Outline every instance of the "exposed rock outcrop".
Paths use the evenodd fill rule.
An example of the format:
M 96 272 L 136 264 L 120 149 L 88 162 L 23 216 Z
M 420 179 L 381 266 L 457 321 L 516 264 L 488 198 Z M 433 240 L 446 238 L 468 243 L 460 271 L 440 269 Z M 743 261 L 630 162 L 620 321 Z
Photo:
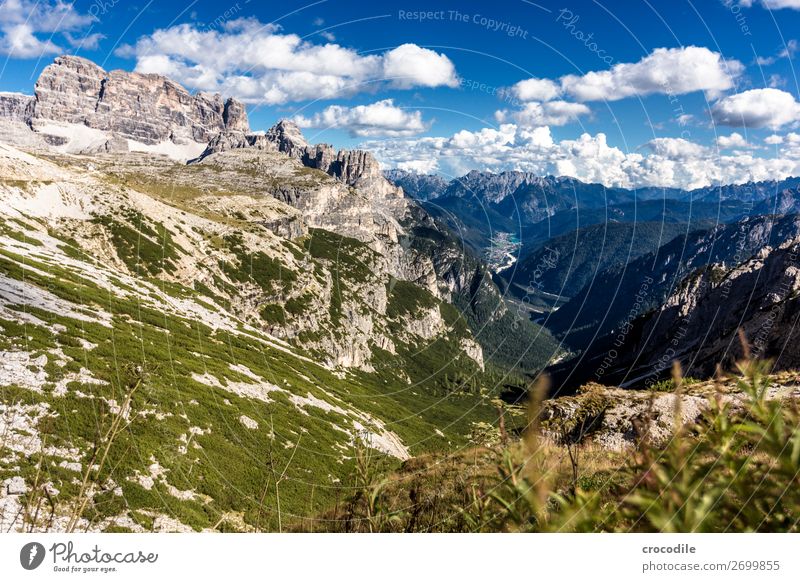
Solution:
M 546 400 L 543 404 L 540 418 L 544 436 L 558 443 L 573 442 L 591 442 L 604 449 L 618 451 L 629 450 L 645 440 L 657 446 L 664 446 L 673 437 L 677 426 L 685 426 L 691 431 L 710 411 L 712 398 L 728 404 L 733 415 L 745 413 L 748 397 L 736 385 L 736 379 L 701 382 L 683 386 L 680 393 L 628 390 L 591 383 L 585 386 L 574 396 Z M 768 400 L 788 400 L 796 402 L 800 396 L 796 373 L 780 373 L 772 376 L 764 396 Z M 680 415 L 676 423 L 676 412 Z
M 777 367 L 783 369 L 797 367 L 800 363 L 796 350 L 786 348 L 797 344 L 800 334 L 796 324 L 800 313 L 800 269 L 797 262 L 800 257 L 800 238 L 786 240 L 776 248 L 763 247 L 750 259 L 730 269 L 717 264 L 690 275 L 656 312 L 645 320 L 642 338 L 648 338 L 647 345 L 636 346 L 643 356 L 640 361 L 648 363 L 654 372 L 668 367 L 673 359 L 680 359 L 688 373 L 700 376 L 713 374 L 716 364 L 728 368 L 743 355 L 738 335 L 739 329 L 743 332 L 755 357 L 773 358 Z
M 214 138 L 201 156 L 193 162 L 214 165 L 218 168 L 245 167 L 264 184 L 274 183 L 272 196 L 300 210 L 308 225 L 330 230 L 366 243 L 383 258 L 380 270 L 398 279 L 415 283 L 439 298 L 459 306 L 479 341 L 467 351 L 476 362 L 483 364 L 482 346 L 501 334 L 499 330 L 514 325 L 506 343 L 519 346 L 520 353 L 498 355 L 515 365 L 528 356 L 528 346 L 540 341 L 535 328 L 526 320 L 515 323 L 498 290 L 479 260 L 454 236 L 415 201 L 405 196 L 403 190 L 386 179 L 377 160 L 368 152 L 357 150 L 338 150 L 327 144 L 309 145 L 296 125 L 284 119 L 263 134 L 246 134 L 242 132 L 224 132 Z M 275 157 L 283 154 L 302 165 L 303 171 L 294 174 L 302 180 L 274 179 Z M 435 334 L 433 325 L 424 324 L 412 334 L 427 339 Z M 526 359 L 525 366 L 536 367 Z

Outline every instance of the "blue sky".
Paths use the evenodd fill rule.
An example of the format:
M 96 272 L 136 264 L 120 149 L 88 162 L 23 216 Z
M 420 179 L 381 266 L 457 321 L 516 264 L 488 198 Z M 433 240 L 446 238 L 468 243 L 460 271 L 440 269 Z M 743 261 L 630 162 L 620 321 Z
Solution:
M 56 0 L 0 0 L 0 90 L 29 92 L 40 71 L 59 53 L 76 53 L 106 67 L 167 74 L 193 90 L 217 90 L 246 100 L 253 129 L 265 129 L 281 117 L 295 118 L 313 141 L 327 141 L 342 147 L 369 146 L 386 165 L 453 175 L 471 168 L 496 170 L 512 168 L 571 175 L 612 185 L 672 185 L 688 187 L 800 173 L 800 151 L 798 85 L 793 64 L 800 28 L 800 0 L 606 1 L 358 2 L 338 0 L 307 2 L 84 0 L 70 4 Z

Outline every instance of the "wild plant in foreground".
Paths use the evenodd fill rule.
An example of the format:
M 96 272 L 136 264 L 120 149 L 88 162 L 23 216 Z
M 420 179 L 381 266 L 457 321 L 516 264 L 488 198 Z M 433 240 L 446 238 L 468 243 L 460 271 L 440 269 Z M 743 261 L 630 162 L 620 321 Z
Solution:
M 709 400 L 708 409 L 699 423 L 688 426 L 676 421 L 674 434 L 665 447 L 643 440 L 620 472 L 626 484 L 607 494 L 583 491 L 579 486 L 559 490 L 544 456 L 546 450 L 536 436 L 536 420 L 532 421 L 524 441 L 528 459 L 516 460 L 510 450 L 505 451 L 499 469 L 499 481 L 479 513 L 473 513 L 470 522 L 477 531 L 651 531 L 674 532 L 773 531 L 797 531 L 800 518 L 800 416 L 795 402 L 769 397 L 769 363 L 746 359 L 738 364 L 739 377 L 735 394 L 723 394 L 720 389 Z M 681 388 L 680 372 L 675 370 L 675 418 L 680 419 Z M 534 410 L 538 405 L 535 395 L 531 400 Z

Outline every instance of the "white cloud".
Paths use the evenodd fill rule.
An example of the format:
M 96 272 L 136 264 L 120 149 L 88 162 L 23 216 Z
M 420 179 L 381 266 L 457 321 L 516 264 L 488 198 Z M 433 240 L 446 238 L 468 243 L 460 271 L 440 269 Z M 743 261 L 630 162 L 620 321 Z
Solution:
M 799 47 L 797 40 L 791 39 L 784 46 L 775 56 L 763 57 L 758 56 L 755 61 L 758 66 L 768 66 L 774 64 L 778 59 L 787 58 L 793 58 Z
M 310 117 L 297 116 L 293 119 L 300 127 L 309 128 L 339 128 L 348 130 L 351 136 L 368 137 L 379 136 L 402 137 L 416 135 L 427 130 L 428 126 L 422 121 L 422 115 L 420 111 L 411 111 L 395 106 L 392 99 L 387 99 L 368 105 L 361 105 L 354 107 L 347 107 L 336 105 L 330 106 Z
M 566 75 L 556 81 L 548 79 L 532 78 L 521 81 L 511 87 L 511 94 L 520 101 L 529 102 L 516 112 L 501 111 L 496 114 L 496 119 L 500 122 L 512 121 L 521 125 L 563 125 L 589 113 L 588 109 L 577 104 L 555 99 L 560 96 L 569 96 L 578 102 L 620 100 L 626 98 L 655 94 L 676 95 L 704 90 L 709 96 L 714 96 L 733 87 L 735 79 L 740 75 L 744 68 L 740 61 L 724 59 L 720 54 L 703 47 L 689 46 L 678 48 L 659 48 L 636 63 L 619 63 L 607 70 L 590 72 L 583 75 Z M 685 114 L 678 119 L 682 126 L 692 120 L 692 115 Z
M 778 74 L 771 74 L 768 80 L 768 86 L 772 88 L 776 88 L 786 86 L 787 82 L 785 78 Z
M 82 37 L 74 37 L 68 32 L 64 32 L 63 36 L 72 47 L 81 48 L 88 50 L 94 50 L 98 48 L 100 41 L 106 38 L 105 34 L 99 33 L 94 33 L 88 34 Z
M 555 82 L 549 79 L 530 78 L 519 82 L 514 85 L 511 90 L 513 95 L 518 99 L 522 101 L 549 101 L 557 97 L 561 92 L 560 86 Z
M 753 147 L 739 132 L 734 132 L 727 136 L 719 136 L 716 140 L 717 146 L 722 149 L 748 149 Z
M 434 160 L 413 160 L 405 162 L 399 162 L 396 167 L 399 169 L 420 174 L 430 174 L 435 172 L 437 168 L 437 162 Z
M 760 2 L 765 8 L 772 9 L 782 9 L 786 8 L 800 10 L 800 0 L 761 0 Z M 755 3 L 755 0 L 741 0 L 740 3 L 742 6 L 749 7 Z
M 715 104 L 711 109 L 712 118 L 716 123 L 734 127 L 747 127 L 754 128 L 767 127 L 773 130 L 785 125 L 794 123 L 800 120 L 800 105 L 790 93 L 774 88 L 764 88 L 751 90 L 726 97 Z
M 791 39 L 779 53 L 778 56 L 781 58 L 792 58 L 798 50 L 799 46 L 797 40 Z M 798 4 L 800 7 L 800 2 Z
M 776 146 L 779 156 L 789 159 L 800 160 L 800 134 L 793 132 L 791 132 L 785 135 L 771 135 L 764 139 L 764 142 L 769 145 Z
M 414 44 L 403 44 L 383 55 L 383 74 L 385 78 L 391 79 L 393 84 L 400 88 L 449 86 L 454 88 L 460 84 L 453 64 L 445 55 L 437 53 L 429 49 L 422 48 Z
M 800 135 L 793 147 L 785 144 L 778 157 L 767 159 L 736 151 L 729 155 L 721 155 L 716 148 L 709 148 L 681 138 L 661 138 L 650 141 L 637 151 L 625 152 L 608 144 L 604 134 L 589 135 L 585 133 L 576 139 L 555 141 L 546 126 L 531 130 L 512 124 L 504 124 L 496 128 L 485 128 L 478 131 L 461 131 L 449 137 L 433 137 L 365 142 L 362 146 L 373 151 L 385 166 L 430 172 L 437 171 L 449 176 L 459 176 L 472 169 L 489 171 L 522 170 L 545 174 L 572 176 L 587 182 L 598 182 L 607 186 L 636 187 L 650 186 L 694 188 L 723 183 L 742 183 L 752 180 L 776 179 L 800 174 Z
M 681 48 L 659 48 L 636 63 L 618 63 L 608 70 L 591 72 L 581 76 L 568 75 L 560 79 L 562 91 L 579 101 L 613 100 L 659 93 L 675 95 L 704 90 L 713 94 L 732 88 L 734 79 L 743 72 L 743 65 L 735 60 L 726 60 L 720 54 L 703 47 L 689 46 Z
M 783 136 L 777 135 L 778 134 L 774 134 L 764 138 L 764 142 L 769 145 L 775 145 L 782 144 L 783 142 Z
M 21 24 L 6 28 L 3 28 L 3 35 L 0 39 L 0 53 L 6 54 L 18 58 L 33 58 L 41 55 L 58 53 L 61 49 L 50 40 L 41 40 L 35 36 L 33 28 L 27 24 Z
M 656 155 L 663 158 L 671 160 L 681 161 L 705 156 L 708 152 L 707 148 L 701 145 L 682 138 L 674 138 L 667 137 L 663 138 L 656 138 L 644 144 Z
M 88 14 L 83 14 L 77 11 L 72 4 L 59 0 L 4 0 L 0 6 L 0 53 L 16 58 L 34 58 L 44 55 L 60 53 L 62 49 L 50 38 L 56 33 L 66 33 L 80 30 L 91 25 L 94 18 Z
M 502 110 L 495 113 L 496 120 L 501 123 L 512 121 L 521 126 L 526 127 L 553 126 L 561 126 L 574 121 L 580 116 L 589 114 L 590 110 L 586 105 L 578 103 L 571 103 L 563 101 L 552 101 L 543 103 L 534 102 L 526 103 L 521 110 L 512 111 Z
M 188 23 L 157 30 L 150 35 L 140 38 L 134 46 L 125 46 L 118 51 L 119 56 L 136 57 L 136 71 L 165 74 L 194 89 L 221 92 L 234 95 L 247 102 L 274 104 L 317 99 L 330 99 L 373 90 L 381 84 L 400 88 L 458 86 L 458 80 L 453 63 L 444 55 L 408 43 L 381 54 L 365 55 L 333 43 L 317 44 L 304 40 L 294 34 L 282 34 L 277 26 L 263 24 L 255 19 L 245 18 L 225 22 L 221 29 L 201 30 Z

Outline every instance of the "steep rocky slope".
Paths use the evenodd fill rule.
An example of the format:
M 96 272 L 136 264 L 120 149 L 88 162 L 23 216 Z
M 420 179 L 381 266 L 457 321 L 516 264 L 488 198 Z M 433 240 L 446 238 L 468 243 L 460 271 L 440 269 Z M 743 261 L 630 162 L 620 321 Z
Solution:
M 779 243 L 776 247 L 764 246 L 751 258 L 731 268 L 721 264 L 713 264 L 688 276 L 659 308 L 640 323 L 639 341 L 630 348 L 638 356 L 632 363 L 625 382 L 640 382 L 643 371 L 646 378 L 656 377 L 663 368 L 665 360 L 680 359 L 689 374 L 705 377 L 713 373 L 717 365 L 728 367 L 743 355 L 739 332 L 743 333 L 755 357 L 774 359 L 776 369 L 796 369 L 800 364 L 800 356 L 796 348 L 800 331 L 797 325 L 800 317 L 800 270 L 797 265 L 800 254 L 800 239 L 795 236 Z M 659 345 L 669 347 L 665 350 L 654 348 Z
M 65 57 L 49 67 L 37 85 L 35 98 L 2 95 L 4 121 L 0 151 L 0 512 L 0 530 L 120 530 L 279 529 L 293 518 L 332 504 L 352 470 L 357 450 L 374 449 L 388 466 L 425 451 L 446 449 L 466 442 L 474 424 L 496 416 L 476 319 L 470 313 L 470 299 L 488 294 L 499 302 L 480 324 L 491 325 L 504 306 L 491 281 L 431 217 L 385 178 L 369 153 L 308 144 L 296 126 L 282 122 L 261 135 L 248 133 L 244 111 L 216 97 L 191 96 L 165 78 L 103 71 L 88 62 Z M 143 90 L 149 96 L 132 100 L 132 92 Z M 453 305 L 466 298 L 463 312 Z
M 192 95 L 165 77 L 103 70 L 84 59 L 63 56 L 43 71 L 32 97 L 0 94 L 0 530 L 55 530 L 152 531 L 281 529 L 297 515 L 310 515 L 336 501 L 362 450 L 372 450 L 388 467 L 423 452 L 449 449 L 467 442 L 475 426 L 496 418 L 495 389 L 520 388 L 521 375 L 542 368 L 559 352 L 548 332 L 511 312 L 485 269 L 442 224 L 388 181 L 370 153 L 309 144 L 295 125 L 283 121 L 262 134 L 249 132 L 245 110 L 237 102 L 203 94 Z

